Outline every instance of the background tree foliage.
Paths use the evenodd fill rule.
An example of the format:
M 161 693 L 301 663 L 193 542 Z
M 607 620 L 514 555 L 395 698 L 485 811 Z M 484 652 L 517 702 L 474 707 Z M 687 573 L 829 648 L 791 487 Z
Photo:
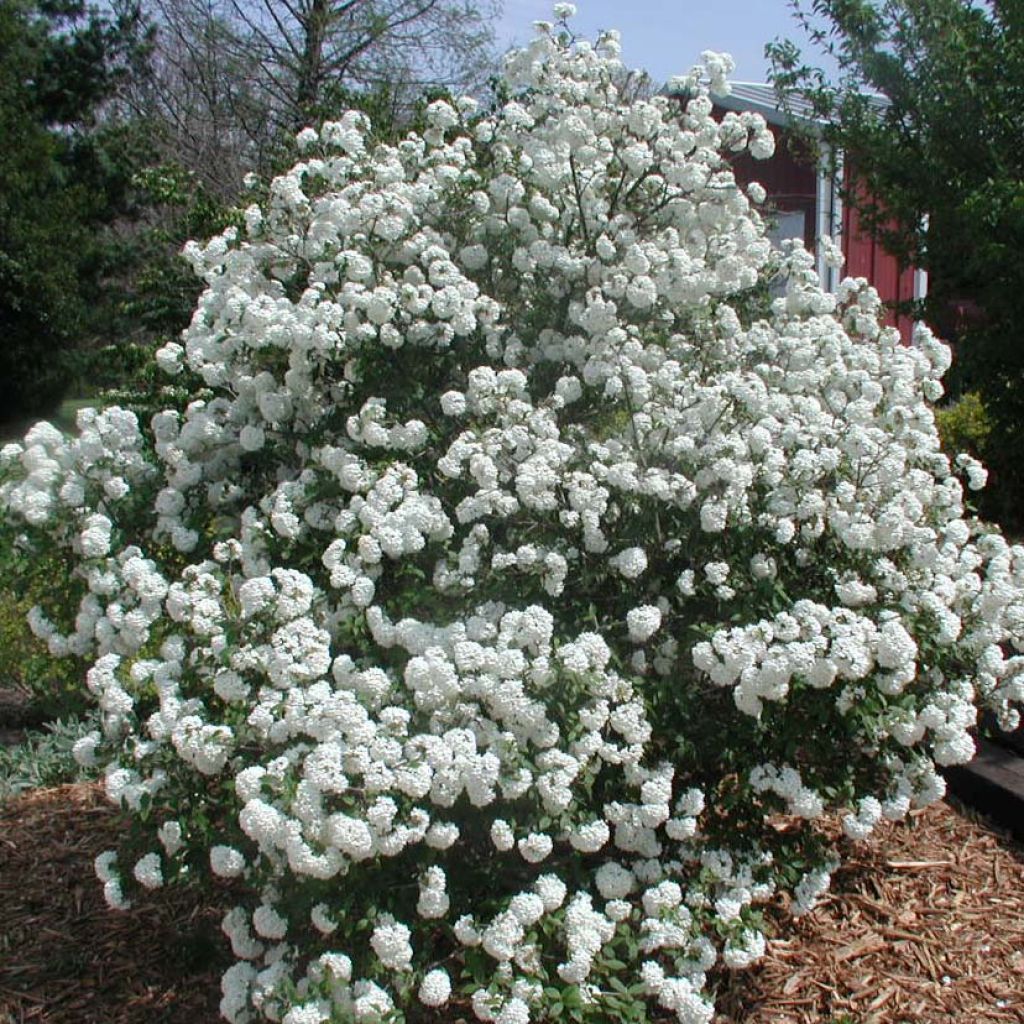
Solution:
M 248 173 L 264 180 L 295 161 L 294 132 L 355 106 L 368 111 L 383 136 L 415 120 L 426 99 L 444 91 L 480 90 L 497 65 L 491 48 L 493 0 L 115 0 L 94 8 L 84 0 L 4 0 L 0 5 L 0 264 L 0 417 L 11 428 L 29 416 L 48 415 L 67 392 L 91 394 L 108 387 L 145 394 L 153 384 L 141 378 L 148 352 L 186 326 L 200 286 L 178 255 L 185 241 L 222 231 L 251 199 L 242 184 Z
M 64 390 L 70 370 L 61 354 L 102 328 L 102 318 L 95 302 L 100 283 L 119 257 L 102 230 L 125 212 L 134 157 L 122 126 L 102 121 L 99 113 L 145 53 L 148 41 L 138 9 L 132 5 L 109 17 L 90 10 L 80 0 L 6 0 L 0 7 L 0 226 L 0 404 L 6 417 L 43 410 Z
M 1024 443 L 1024 260 L 1024 100 L 1024 2 L 1020 0 L 793 0 L 794 12 L 808 36 L 839 68 L 831 77 L 804 60 L 795 43 L 777 41 L 767 48 L 774 65 L 774 83 L 784 96 L 807 99 L 824 122 L 824 140 L 841 147 L 865 189 L 847 195 L 894 254 L 929 271 L 929 296 L 917 312 L 956 346 L 952 394 L 978 393 L 987 413 L 987 431 L 971 441 L 994 472 L 981 511 L 1015 527 L 1022 523 L 1024 477 L 1017 454 Z

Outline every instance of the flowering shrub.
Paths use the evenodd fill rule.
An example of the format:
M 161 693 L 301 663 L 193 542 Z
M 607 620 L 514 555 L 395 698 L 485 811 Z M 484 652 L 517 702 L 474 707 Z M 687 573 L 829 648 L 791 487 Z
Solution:
M 121 408 L 83 412 L 76 439 L 41 424 L 4 453 L 3 503 L 32 543 L 73 551 L 84 595 L 65 623 L 37 612 L 32 623 L 54 653 L 90 658 L 88 682 L 104 727 L 76 745 L 79 759 L 103 763 L 107 793 L 141 823 L 137 835 L 96 862 L 111 905 L 189 874 L 230 878 L 238 901 L 222 922 L 237 960 L 224 976 L 222 1012 L 230 1021 L 365 1022 L 421 1017 L 458 999 L 484 1021 L 643 1019 L 653 1003 L 689 1024 L 711 1020 L 710 968 L 749 966 L 765 948 L 758 907 L 782 892 L 804 913 L 826 889 L 835 856 L 812 822 L 838 808 L 852 838 L 943 794 L 935 765 L 967 761 L 979 706 L 1016 724 L 1024 640 L 1024 551 L 965 519 L 959 469 L 978 487 L 985 472 L 970 459 L 953 468 L 940 450 L 931 409 L 949 353 L 922 328 L 904 348 L 863 280 L 824 294 L 805 251 L 772 252 L 757 209 L 764 190 L 736 187 L 727 155 L 771 152 L 771 135 L 757 114 L 712 119 L 709 89 L 724 90 L 729 61 L 711 53 L 682 85 L 689 100 L 620 101 L 616 36 L 590 46 L 542 24 L 532 45 L 507 58 L 508 102 L 484 115 L 469 101 L 432 103 L 423 135 L 371 147 L 363 114 L 301 133 L 305 156 L 234 229 L 187 253 L 207 285 L 183 344 L 164 347 L 159 365 L 197 389 L 186 410 L 157 413 L 146 431 Z

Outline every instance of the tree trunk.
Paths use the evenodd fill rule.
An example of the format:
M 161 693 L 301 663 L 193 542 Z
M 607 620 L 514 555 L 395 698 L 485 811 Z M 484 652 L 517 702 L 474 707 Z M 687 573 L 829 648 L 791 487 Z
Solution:
M 330 0 L 309 0 L 306 15 L 301 21 L 303 36 L 302 54 L 298 70 L 295 104 L 296 128 L 300 128 L 317 119 L 323 81 L 323 52 L 330 16 Z

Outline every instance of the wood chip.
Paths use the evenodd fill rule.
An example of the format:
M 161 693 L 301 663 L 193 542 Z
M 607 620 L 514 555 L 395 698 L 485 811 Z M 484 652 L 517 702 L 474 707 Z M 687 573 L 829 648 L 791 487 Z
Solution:
M 885 990 L 868 1004 L 864 1011 L 870 1013 L 875 1012 L 897 995 L 898 989 L 890 987 Z
M 887 860 L 885 863 L 888 868 L 896 870 L 912 870 L 927 869 L 941 867 L 947 867 L 953 865 L 956 861 L 946 860 L 904 860 L 900 861 L 894 860 Z
M 833 954 L 833 959 L 838 963 L 858 958 L 884 948 L 886 944 L 883 938 L 874 932 L 870 932 L 858 938 Z

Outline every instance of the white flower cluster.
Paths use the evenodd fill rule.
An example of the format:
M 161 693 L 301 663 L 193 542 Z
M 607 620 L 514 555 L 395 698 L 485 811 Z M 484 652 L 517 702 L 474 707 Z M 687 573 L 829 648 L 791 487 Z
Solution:
M 31 624 L 55 655 L 85 656 L 104 731 L 76 743 L 75 757 L 102 765 L 108 797 L 153 827 L 153 845 L 120 874 L 114 852 L 96 862 L 109 903 L 123 907 L 135 885 L 153 889 L 203 865 L 240 895 L 222 925 L 237 961 L 223 977 L 222 1013 L 229 1021 L 376 1022 L 415 1003 L 441 1008 L 470 977 L 475 1017 L 502 1024 L 542 1020 L 567 990 L 595 1020 L 623 1015 L 623 1002 L 649 1000 L 688 1024 L 712 1020 L 707 972 L 753 964 L 765 950 L 756 912 L 801 862 L 805 872 L 792 895 L 796 913 L 814 906 L 835 867 L 812 834 L 814 818 L 839 809 L 853 838 L 942 794 L 935 765 L 966 761 L 979 707 L 1014 725 L 1024 693 L 1024 551 L 965 518 L 960 470 L 975 487 L 981 467 L 941 454 L 931 410 L 950 354 L 922 328 L 908 348 L 881 322 L 879 297 L 860 280 L 825 294 L 801 246 L 773 253 L 757 208 L 765 190 L 736 186 L 729 155 L 771 153 L 771 132 L 756 114 L 714 119 L 709 91 L 725 92 L 731 61 L 708 52 L 677 97 L 625 101 L 615 33 L 591 45 L 540 22 L 535 41 L 506 60 L 507 102 L 485 115 L 469 99 L 428 105 L 423 133 L 377 144 L 360 112 L 300 134 L 301 161 L 227 232 L 185 252 L 207 285 L 188 331 L 157 356 L 161 368 L 192 382 L 201 396 L 140 426 L 129 411 L 82 412 L 76 439 L 43 424 L 0 454 L 0 502 L 30 544 L 56 544 L 75 558 L 83 599 L 59 625 L 37 610 Z

